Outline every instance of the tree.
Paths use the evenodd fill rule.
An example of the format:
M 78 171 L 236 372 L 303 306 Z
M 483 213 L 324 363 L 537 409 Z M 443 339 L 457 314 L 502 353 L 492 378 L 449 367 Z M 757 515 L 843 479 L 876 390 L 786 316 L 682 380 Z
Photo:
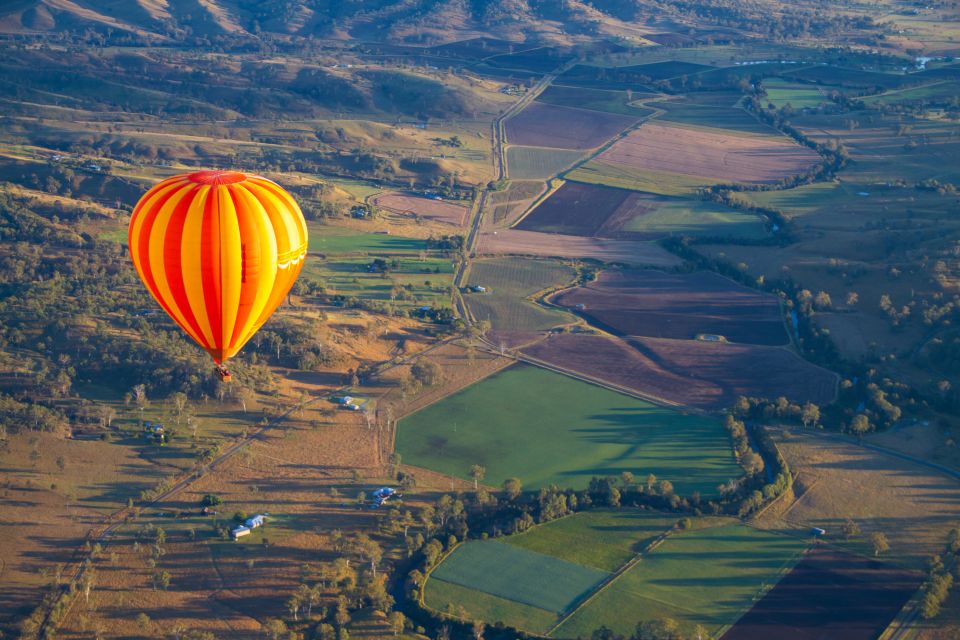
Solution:
M 152 635 L 153 623 L 149 616 L 141 611 L 136 617 L 136 622 L 138 627 L 143 635 L 148 636 Z
M 480 620 L 475 620 L 472 625 L 472 633 L 474 640 L 483 640 L 485 629 L 485 623 Z
M 443 378 L 443 374 L 439 365 L 428 358 L 423 357 L 417 360 L 411 368 L 410 373 L 414 380 L 426 387 L 432 387 L 442 382 Z
M 399 611 L 392 611 L 388 617 L 388 623 L 394 636 L 401 634 L 404 630 L 406 625 L 406 617 Z
M 857 414 L 853 419 L 850 427 L 852 432 L 858 436 L 858 438 L 861 437 L 870 430 L 871 426 L 869 420 L 865 414 Z
M 861 530 L 858 524 L 853 520 L 848 518 L 841 528 L 841 531 L 845 539 L 849 540 L 860 535 L 861 535 Z
M 814 299 L 814 305 L 816 309 L 822 310 L 826 310 L 832 308 L 832 302 L 831 298 L 828 293 L 823 291 L 819 291 L 816 295 Z
M 889 542 L 885 534 L 881 532 L 876 532 L 871 535 L 870 539 L 874 550 L 874 555 L 877 556 L 887 552 L 890 548 Z
M 339 628 L 345 627 L 351 620 L 348 609 L 348 602 L 346 596 L 340 595 L 337 600 L 336 613 L 335 611 L 334 621 Z
M 281 620 L 276 618 L 272 618 L 267 620 L 263 627 L 265 635 L 272 640 L 279 640 L 288 634 L 288 629 L 286 624 Z
M 519 479 L 515 478 L 509 478 L 503 482 L 503 489 L 509 499 L 512 500 L 516 499 L 520 494 L 522 490 L 522 485 Z
M 810 402 L 808 402 L 803 405 L 801 413 L 801 421 L 804 427 L 816 426 L 820 419 L 820 411 L 818 406 Z
M 476 464 L 471 466 L 469 474 L 474 482 L 474 487 L 477 491 L 479 482 L 483 480 L 485 476 L 486 470 L 484 466 Z
M 856 305 L 859 300 L 859 295 L 855 292 L 851 291 L 846 294 L 846 305 L 851 307 Z

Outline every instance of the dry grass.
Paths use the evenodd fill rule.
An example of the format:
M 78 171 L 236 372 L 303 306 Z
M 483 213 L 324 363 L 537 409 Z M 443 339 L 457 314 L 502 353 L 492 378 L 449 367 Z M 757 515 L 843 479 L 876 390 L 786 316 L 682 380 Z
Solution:
M 867 554 L 873 553 L 868 538 L 874 532 L 883 532 L 890 541 L 889 559 L 912 568 L 921 568 L 930 554 L 942 552 L 948 531 L 960 523 L 960 483 L 956 480 L 917 464 L 835 438 L 792 433 L 778 435 L 777 442 L 793 471 L 800 474 L 797 500 L 784 514 L 760 517 L 762 526 L 791 528 L 802 531 L 813 526 L 825 528 L 828 540 Z M 848 517 L 857 522 L 862 530 L 862 535 L 848 542 L 842 538 L 841 527 Z
M 457 226 L 465 225 L 468 209 L 462 205 L 440 200 L 436 200 L 398 192 L 390 192 L 376 196 L 373 200 L 374 204 L 395 213 L 418 216 Z

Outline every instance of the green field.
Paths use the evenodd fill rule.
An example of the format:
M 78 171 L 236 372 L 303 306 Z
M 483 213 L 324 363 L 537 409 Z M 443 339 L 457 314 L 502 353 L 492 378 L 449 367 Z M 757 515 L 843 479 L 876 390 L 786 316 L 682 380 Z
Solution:
M 562 311 L 541 307 L 525 299 L 529 296 L 547 288 L 571 282 L 575 276 L 573 269 L 553 261 L 522 259 L 517 258 L 475 261 L 471 266 L 468 277 L 469 284 L 487 287 L 489 291 L 484 294 L 469 294 L 465 296 L 468 307 L 476 320 L 488 320 L 495 331 L 534 331 L 546 329 L 572 321 L 573 317 Z
M 396 447 L 407 463 L 465 479 L 472 464 L 485 465 L 487 485 L 498 486 L 509 477 L 518 477 L 528 490 L 551 485 L 584 489 L 592 476 L 618 475 L 628 470 L 640 477 L 650 473 L 672 482 L 678 495 L 690 496 L 695 490 L 706 496 L 715 495 L 717 485 L 742 474 L 735 462 L 727 435 L 717 419 L 684 414 L 533 366 L 517 365 L 445 398 L 399 421 Z
M 937 82 L 926 85 L 898 90 L 893 90 L 879 95 L 862 98 L 859 100 L 866 105 L 926 102 L 931 103 L 945 103 L 960 95 L 960 82 Z
M 707 105 L 680 100 L 651 103 L 652 106 L 666 111 L 657 117 L 658 121 L 686 124 L 745 133 L 769 135 L 779 135 L 775 130 L 758 120 L 746 110 L 738 107 Z
M 761 238 L 767 235 L 763 222 L 757 216 L 708 201 L 663 197 L 657 199 L 654 209 L 648 213 L 635 217 L 622 227 L 621 231 L 644 233 L 660 233 L 695 236 L 714 236 L 748 238 Z
M 670 196 L 687 196 L 695 194 L 698 188 L 707 184 L 710 180 L 673 173 L 635 170 L 625 165 L 596 160 L 592 160 L 564 175 L 564 179 L 609 186 Z
M 495 540 L 469 542 L 459 547 L 438 567 L 432 572 L 431 577 L 557 614 L 564 612 L 588 593 L 607 576 L 607 572 L 583 566 Z
M 618 633 L 630 634 L 638 621 L 666 617 L 676 619 L 688 634 L 698 623 L 714 636 L 738 619 L 753 603 L 762 589 L 773 586 L 797 561 L 807 542 L 801 539 L 767 532 L 735 523 L 672 535 L 562 624 L 552 636 L 560 638 L 588 637 L 593 630 L 605 624 Z
M 558 617 L 556 613 L 498 597 L 475 589 L 460 586 L 431 576 L 424 588 L 424 602 L 432 609 L 456 615 L 462 606 L 467 618 L 493 622 L 500 621 L 509 626 L 531 632 L 541 634 L 546 632 L 556 624 Z
M 450 259 L 432 256 L 422 260 L 412 257 L 399 257 L 399 266 L 384 274 L 370 272 L 367 268 L 371 261 L 371 257 L 359 256 L 332 256 L 324 259 L 312 254 L 308 254 L 301 277 L 323 285 L 327 294 L 367 300 L 388 301 L 397 293 L 395 286 L 405 287 L 403 295 L 396 300 L 397 304 L 412 306 L 432 305 L 437 306 L 450 306 L 450 289 L 453 279 L 453 268 Z
M 520 180 L 552 177 L 578 160 L 583 156 L 583 152 L 572 150 L 554 149 L 520 146 L 510 146 L 507 150 L 507 173 L 511 179 Z
M 406 254 L 417 253 L 426 249 L 426 241 L 422 239 L 411 238 L 391 235 L 384 233 L 366 233 L 347 228 L 309 223 L 309 251 L 314 253 L 329 254 Z
M 503 542 L 540 553 L 554 556 L 567 561 L 609 572 L 613 572 L 639 553 L 657 537 L 672 528 L 678 520 L 677 515 L 630 510 L 609 511 L 605 510 L 594 510 L 577 513 L 534 528 L 527 532 L 503 538 Z
M 628 96 L 626 91 L 551 85 L 537 97 L 537 101 L 562 106 L 590 109 L 625 115 L 635 116 L 639 118 L 645 117 L 653 113 L 652 109 L 632 105 L 631 103 L 641 99 L 652 97 L 656 94 L 635 92 Z
M 764 80 L 762 85 L 767 94 L 763 101 L 765 103 L 771 103 L 778 109 L 789 103 L 794 109 L 809 108 L 815 108 L 826 100 L 824 93 L 814 85 L 799 83 L 792 83 L 779 78 L 769 78 Z

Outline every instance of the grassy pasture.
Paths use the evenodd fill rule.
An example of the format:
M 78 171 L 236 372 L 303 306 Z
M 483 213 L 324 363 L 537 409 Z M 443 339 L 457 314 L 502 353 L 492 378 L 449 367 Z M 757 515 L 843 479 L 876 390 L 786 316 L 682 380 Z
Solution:
M 960 95 L 960 83 L 946 81 L 942 82 L 935 82 L 921 86 L 889 91 L 879 95 L 862 98 L 860 101 L 868 105 L 886 105 L 902 103 L 916 103 L 921 102 L 938 104 L 948 102 Z
M 592 475 L 616 475 L 624 471 L 670 480 L 679 494 L 688 496 L 694 491 L 713 496 L 717 485 L 741 474 L 733 458 L 727 436 L 717 419 L 687 415 L 535 367 L 514 366 L 402 419 L 398 428 L 397 448 L 407 463 L 465 479 L 472 463 L 486 466 L 486 482 L 494 487 L 511 477 L 518 477 L 528 489 L 554 484 L 564 487 L 584 488 Z
M 414 298 L 407 303 L 417 305 L 430 304 L 440 306 L 450 306 L 449 290 L 453 277 L 452 263 L 447 258 L 429 257 L 424 260 L 410 256 L 404 256 L 399 259 L 399 266 L 385 274 L 369 272 L 367 268 L 372 259 L 368 256 L 348 256 L 336 255 L 325 260 L 309 254 L 301 277 L 320 282 L 325 286 L 328 294 L 370 300 L 389 300 L 394 285 L 411 285 L 409 292 Z
M 507 173 L 511 179 L 522 180 L 551 177 L 568 167 L 583 157 L 583 152 L 577 151 L 537 147 L 515 146 L 510 145 L 507 149 Z
M 617 164 L 600 160 L 592 160 L 564 175 L 565 179 L 594 184 L 603 185 L 669 196 L 689 196 L 695 194 L 698 188 L 704 185 L 704 179 L 680 174 L 637 169 L 621 164 Z
M 655 197 L 654 207 L 650 212 L 634 217 L 623 225 L 620 230 L 627 232 L 700 236 L 732 236 L 742 238 L 760 238 L 767 235 L 763 222 L 756 216 L 733 209 L 716 203 L 688 198 Z
M 779 78 L 771 78 L 763 80 L 763 88 L 767 94 L 763 101 L 765 103 L 772 103 L 778 109 L 789 103 L 795 109 L 816 107 L 825 101 L 825 95 L 816 87 L 808 84 L 792 83 Z
M 553 635 L 559 638 L 585 637 L 604 623 L 618 633 L 630 633 L 638 621 L 666 617 L 676 619 L 688 634 L 700 623 L 713 635 L 737 620 L 752 604 L 760 591 L 776 582 L 799 558 L 807 543 L 803 539 L 761 531 L 735 522 L 671 536 L 565 622 Z
M 456 612 L 462 606 L 470 618 L 486 621 L 500 621 L 512 627 L 535 633 L 545 633 L 557 623 L 556 613 L 489 594 L 472 588 L 466 587 L 431 576 L 424 588 L 424 601 L 429 607 L 443 612 L 452 611 Z
M 495 596 L 559 614 L 567 609 L 607 576 L 607 572 L 587 567 L 495 540 L 469 542 L 457 548 L 430 576 L 441 580 L 487 593 Z
M 629 98 L 626 91 L 574 87 L 559 85 L 551 85 L 537 97 L 537 101 L 561 106 L 576 107 L 626 115 L 642 117 L 652 114 L 653 110 L 645 107 L 635 106 L 631 102 L 652 97 L 656 94 L 634 92 Z
M 309 245 L 308 249 L 311 253 L 330 254 L 373 254 L 377 255 L 414 254 L 426 250 L 426 240 L 379 233 L 366 233 L 347 228 L 308 223 L 309 232 Z
M 526 259 L 497 259 L 473 262 L 467 279 L 470 284 L 487 287 L 489 291 L 484 294 L 469 294 L 465 299 L 476 320 L 489 320 L 495 331 L 532 331 L 549 328 L 572 321 L 572 317 L 562 312 L 538 306 L 525 299 L 543 289 L 569 282 L 575 277 L 572 269 L 553 261 L 542 261 Z
M 731 134 L 742 133 L 768 135 L 781 135 L 773 129 L 759 121 L 747 111 L 741 108 L 730 106 L 720 106 L 696 103 L 683 100 L 675 100 L 650 103 L 654 107 L 664 111 L 656 120 L 667 122 L 719 129 L 723 129 L 723 134 Z
M 582 512 L 542 525 L 524 533 L 505 537 L 504 542 L 536 552 L 554 556 L 577 564 L 613 572 L 641 551 L 658 536 L 672 528 L 678 520 L 674 515 L 630 510 L 610 511 L 595 510 Z

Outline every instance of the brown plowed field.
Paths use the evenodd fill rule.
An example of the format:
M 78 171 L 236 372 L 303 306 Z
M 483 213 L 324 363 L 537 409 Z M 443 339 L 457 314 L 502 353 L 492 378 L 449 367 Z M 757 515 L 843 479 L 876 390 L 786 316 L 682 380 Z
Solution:
M 553 334 L 540 342 L 522 349 L 523 354 L 561 368 L 569 369 L 606 382 L 633 390 L 642 395 L 671 402 L 703 408 L 712 408 L 720 406 L 722 393 L 719 387 L 704 381 L 691 379 L 664 369 L 622 340 L 600 335 L 576 334 Z
M 793 640 L 871 640 L 879 636 L 918 587 L 919 579 L 916 574 L 868 558 L 815 546 L 793 569 L 723 636 L 723 640 L 767 640 L 773 638 L 789 638 Z
M 565 107 L 537 102 L 533 102 L 518 114 L 508 119 L 504 124 L 509 144 L 518 145 L 570 149 L 589 149 L 597 147 L 639 120 L 634 117 L 584 109 Z
M 588 236 L 600 235 L 601 229 L 605 227 L 611 218 L 629 220 L 651 209 L 648 195 L 612 187 L 567 181 L 516 225 L 517 229 L 541 232 Z
M 579 304 L 585 305 L 580 314 L 614 332 L 622 335 L 682 339 L 693 339 L 699 334 L 719 334 L 734 342 L 764 345 L 782 345 L 788 342 L 777 298 L 754 291 L 713 273 L 674 274 L 645 270 L 641 271 L 605 271 L 595 281 L 583 286 L 561 292 L 552 299 L 553 303 L 572 308 Z
M 801 173 L 819 161 L 819 156 L 811 150 L 797 144 L 785 137 L 733 134 L 724 131 L 657 124 L 646 124 L 629 134 L 598 156 L 598 160 L 656 172 L 681 174 L 703 179 L 708 182 L 772 183 L 789 176 Z
M 635 391 L 640 394 L 702 409 L 717 409 L 729 407 L 739 395 L 774 398 L 782 395 L 796 402 L 810 401 L 824 404 L 831 401 L 835 392 L 836 380 L 834 374 L 808 363 L 784 348 L 702 342 L 696 341 L 635 338 L 628 341 L 596 335 L 574 334 L 557 334 L 522 349 L 523 353 L 556 366 L 579 372 Z
M 647 265 L 657 267 L 672 267 L 680 264 L 680 260 L 657 245 L 651 242 L 590 238 L 578 236 L 544 233 L 514 229 L 481 232 L 478 245 L 478 253 L 486 255 L 510 254 L 570 258 L 583 258 L 594 259 L 605 262 L 616 262 L 637 265 Z
M 458 226 L 464 226 L 468 209 L 461 205 L 446 201 L 432 199 L 399 192 L 389 192 L 377 196 L 372 200 L 375 205 L 389 211 L 396 213 L 421 216 L 425 218 Z
M 692 378 L 708 381 L 721 387 L 723 391 L 723 406 L 728 406 L 739 396 L 750 396 L 768 398 L 783 396 L 794 402 L 808 401 L 822 405 L 832 402 L 836 393 L 837 376 L 831 372 L 806 361 L 787 349 L 778 347 L 639 337 L 629 340 L 663 368 L 677 372 L 689 372 Z

